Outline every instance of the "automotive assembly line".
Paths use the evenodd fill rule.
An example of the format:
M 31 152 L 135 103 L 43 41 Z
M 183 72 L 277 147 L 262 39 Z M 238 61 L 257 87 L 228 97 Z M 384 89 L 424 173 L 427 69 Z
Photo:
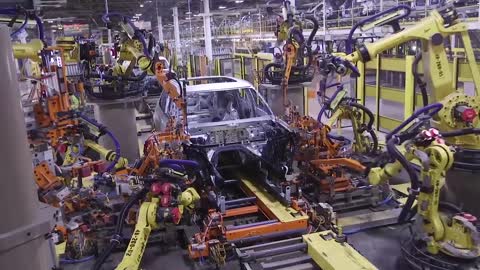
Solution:
M 479 1 L 369 1 L 239 0 L 167 1 L 105 1 L 105 5 L 74 6 L 79 0 L 56 3 L 58 18 L 44 1 L 11 1 L 0 5 L 0 72 L 5 80 L 0 115 L 6 124 L 0 146 L 5 177 L 0 192 L 3 221 L 0 226 L 0 264 L 2 269 L 127 270 L 149 269 L 330 270 L 420 269 L 453 270 L 480 269 L 479 205 L 480 85 L 478 19 Z M 161 22 L 166 10 L 173 10 L 172 33 Z M 154 18 L 158 25 L 153 28 L 148 18 Z

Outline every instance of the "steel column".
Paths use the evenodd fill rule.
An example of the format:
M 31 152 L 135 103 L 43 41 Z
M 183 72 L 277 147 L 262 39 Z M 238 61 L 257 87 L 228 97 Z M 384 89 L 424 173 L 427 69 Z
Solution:
M 209 0 L 203 0 L 204 8 L 204 33 L 205 49 L 205 53 L 209 63 L 213 62 L 212 40 L 211 25 L 210 2 Z
M 175 54 L 177 58 L 177 63 L 181 63 L 182 61 L 181 45 L 180 38 L 179 22 L 178 11 L 178 7 L 174 7 L 173 9 L 174 29 L 175 49 Z
M 157 20 L 158 34 L 158 42 L 159 42 L 163 43 L 164 41 L 163 29 L 162 18 L 161 16 L 157 16 Z
M 112 34 L 111 29 L 109 29 L 107 30 L 108 36 L 108 43 L 111 44 L 112 44 Z M 105 0 L 105 12 L 108 13 L 109 13 L 108 2 L 108 0 Z
M 376 110 L 375 117 L 375 122 L 376 130 L 380 130 L 380 102 L 381 98 L 380 94 L 381 76 L 380 78 L 381 70 L 381 58 L 380 54 L 377 54 L 376 72 L 376 76 L 375 95 Z
M 127 158 L 129 162 L 133 162 L 140 157 L 137 131 L 135 102 L 139 100 L 138 96 L 133 98 L 129 98 L 112 101 L 96 101 L 95 103 L 94 110 L 95 118 L 109 129 L 117 138 L 121 146 L 121 156 Z M 101 145 L 109 149 L 115 149 L 115 146 L 112 140 L 107 136 L 102 136 L 99 141 Z
M 327 1 L 323 0 L 323 37 L 325 37 L 326 33 L 326 2 Z
M 405 59 L 405 71 L 406 69 L 405 76 L 405 89 L 404 112 L 404 119 L 406 119 L 412 115 L 413 114 L 415 105 L 414 104 L 415 95 L 414 82 L 414 77 L 412 72 L 412 68 L 415 57 L 415 56 L 411 55 L 407 55 Z
M 29 269 L 46 270 L 54 268 L 48 240 L 43 236 L 49 232 L 50 225 L 46 217 L 40 217 L 40 206 L 34 182 L 32 159 L 28 144 L 24 113 L 21 104 L 21 99 L 13 55 L 9 28 L 0 24 L 0 57 L 2 61 L 0 65 L 0 74 L 2 74 L 2 94 L 0 110 L 0 120 L 5 126 L 0 135 L 0 148 L 2 152 L 0 156 L 0 164 L 2 164 L 2 178 L 0 182 L 0 197 L 2 201 L 0 208 L 2 219 L 0 223 L 0 261 L 1 269 Z

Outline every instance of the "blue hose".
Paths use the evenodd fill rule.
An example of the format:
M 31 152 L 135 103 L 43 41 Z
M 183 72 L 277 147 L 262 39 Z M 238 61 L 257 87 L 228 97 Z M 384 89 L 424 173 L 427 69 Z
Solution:
M 163 166 L 171 169 L 177 171 L 182 171 L 184 170 L 183 166 L 176 164 L 166 164 L 168 165 L 163 165 Z
M 325 102 L 322 107 L 317 117 L 317 121 L 320 123 L 321 123 L 321 119 L 327 108 L 330 104 L 331 100 L 335 99 L 338 94 L 344 89 L 342 84 L 340 83 L 335 83 L 326 87 L 325 90 L 332 87 L 337 86 L 337 89 L 329 100 L 330 101 Z
M 372 16 L 364 19 L 356 23 L 351 29 L 347 38 L 346 43 L 346 53 L 349 54 L 353 52 L 352 46 L 353 42 L 353 35 L 356 30 L 358 27 L 374 20 L 380 17 L 393 11 L 398 10 L 405 9 L 406 13 L 399 17 L 398 20 L 409 16 L 411 12 L 411 8 L 409 6 L 403 5 L 399 5 L 394 7 L 393 7 Z
M 184 166 L 193 168 L 197 168 L 200 166 L 198 162 L 191 160 L 184 160 L 168 159 L 167 159 L 160 160 L 159 165 L 159 166 L 164 167 L 168 167 L 174 165 Z
M 349 139 L 342 136 L 333 135 L 329 133 L 328 132 L 327 137 L 330 139 L 339 141 L 344 142 L 345 145 L 349 145 L 351 144 L 351 140 L 349 140 Z
M 440 111 L 443 107 L 444 106 L 440 103 L 435 103 L 424 107 L 418 110 L 407 119 L 401 124 L 392 131 L 386 136 L 386 141 L 393 137 L 392 136 L 396 134 L 418 117 L 422 114 L 426 114 L 431 117 Z
M 63 264 L 74 264 L 83 263 L 91 260 L 95 258 L 95 256 L 93 255 L 87 257 L 79 259 L 60 259 L 60 263 Z
M 24 21 L 20 27 L 16 30 L 10 34 L 10 37 L 14 37 L 18 34 L 25 28 L 27 23 L 28 23 L 28 15 L 26 12 L 25 15 Z M 4 9 L 0 9 L 0 14 L 9 15 L 16 15 L 18 14 L 18 10 L 15 8 L 8 8 Z
M 106 135 L 107 135 L 111 138 L 114 143 L 115 147 L 115 157 L 114 159 L 105 170 L 108 172 L 112 171 L 117 163 L 120 157 L 121 153 L 120 143 L 119 142 L 112 132 L 107 129 L 107 128 L 96 121 L 87 117 L 84 115 L 80 115 L 81 118 L 98 128 L 100 130 L 104 130 Z
M 39 37 L 40 40 L 44 41 L 44 28 L 43 23 L 40 17 L 39 17 L 35 14 L 33 14 L 33 17 L 37 24 L 38 33 Z

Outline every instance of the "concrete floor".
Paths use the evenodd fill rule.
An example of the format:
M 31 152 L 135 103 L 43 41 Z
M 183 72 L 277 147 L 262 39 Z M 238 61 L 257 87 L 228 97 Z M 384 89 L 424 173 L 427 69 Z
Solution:
M 411 269 L 403 261 L 401 257 L 400 244 L 400 240 L 408 235 L 408 231 L 405 225 L 397 225 L 373 229 L 348 236 L 348 242 L 365 257 L 381 270 L 406 270 Z M 142 269 L 147 270 L 159 269 L 178 270 L 214 270 L 215 268 L 207 268 L 198 263 L 193 263 L 189 261 L 186 255 L 186 251 L 178 247 L 174 247 L 167 249 L 163 249 L 159 246 L 153 246 L 146 249 L 142 265 Z M 120 261 L 123 254 L 119 253 L 114 253 L 105 264 L 104 270 L 114 269 L 115 265 Z M 93 264 L 93 261 L 75 265 L 67 265 L 63 266 L 63 270 L 83 270 L 90 269 Z M 234 270 L 240 270 L 238 262 L 232 261 L 223 269 Z

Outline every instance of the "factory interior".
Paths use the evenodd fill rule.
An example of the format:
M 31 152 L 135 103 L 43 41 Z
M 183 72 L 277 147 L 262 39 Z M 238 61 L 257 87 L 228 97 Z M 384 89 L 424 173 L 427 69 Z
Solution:
M 5 175 L 0 182 L 0 270 L 475 270 L 480 268 L 480 0 L 0 0 L 0 119 L 7 127 L 0 135 L 0 161 Z

